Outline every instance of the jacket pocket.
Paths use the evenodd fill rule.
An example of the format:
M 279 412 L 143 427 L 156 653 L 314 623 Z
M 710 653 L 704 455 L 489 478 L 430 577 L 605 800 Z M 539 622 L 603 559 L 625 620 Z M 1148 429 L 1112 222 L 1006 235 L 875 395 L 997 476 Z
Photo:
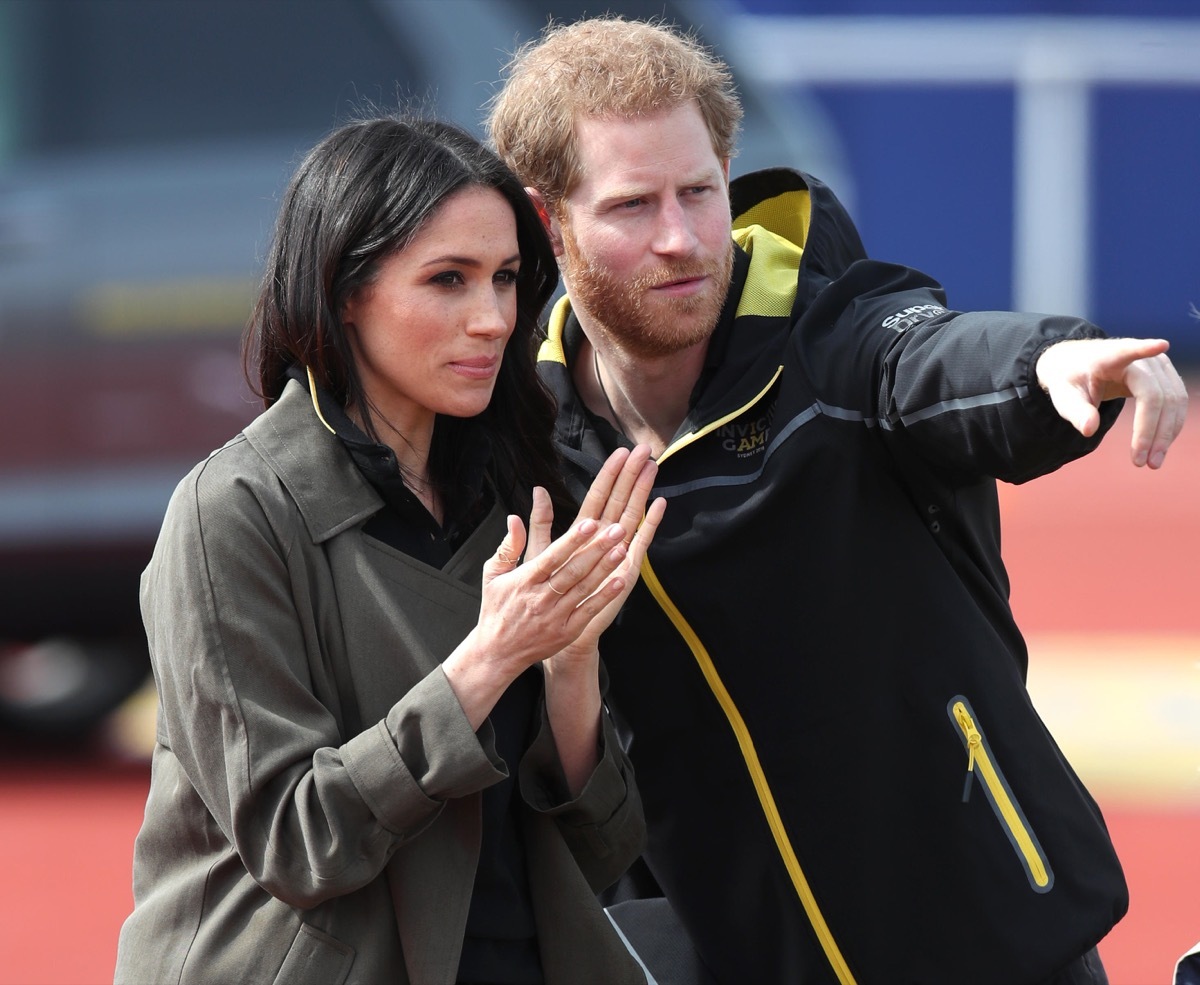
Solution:
M 333 937 L 306 924 L 302 924 L 274 980 L 272 985 L 340 985 L 346 980 L 355 956 L 354 949 Z
M 1048 893 L 1053 886 L 1054 876 L 1042 849 L 994 756 L 972 707 L 963 695 L 956 695 L 948 701 L 947 712 L 967 751 L 967 768 L 962 799 L 964 804 L 970 800 L 976 777 L 995 815 L 1021 863 L 1034 893 Z

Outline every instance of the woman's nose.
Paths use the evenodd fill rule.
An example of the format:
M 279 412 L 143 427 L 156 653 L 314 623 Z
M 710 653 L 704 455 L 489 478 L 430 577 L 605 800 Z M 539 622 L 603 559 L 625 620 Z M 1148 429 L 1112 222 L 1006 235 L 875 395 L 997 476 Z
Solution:
M 502 336 L 511 331 L 515 321 L 515 299 L 511 297 L 511 291 L 504 293 L 492 289 L 481 291 L 478 301 L 473 306 L 467 329 L 473 334 L 488 336 Z

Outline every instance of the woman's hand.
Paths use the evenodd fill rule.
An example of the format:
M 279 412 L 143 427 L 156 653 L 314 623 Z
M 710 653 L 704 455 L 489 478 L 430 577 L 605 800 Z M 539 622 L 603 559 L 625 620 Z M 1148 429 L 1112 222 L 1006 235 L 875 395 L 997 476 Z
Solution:
M 607 626 L 637 574 L 614 574 L 625 559 L 653 480 L 654 466 L 644 448 L 631 453 L 624 449 L 615 453 L 598 476 L 574 524 L 563 536 L 549 543 L 552 514 L 547 493 L 537 488 L 528 539 L 520 518 L 509 516 L 507 533 L 494 557 L 484 565 L 480 621 L 442 666 L 472 726 L 478 728 L 508 685 L 526 668 L 571 646 L 598 615 L 605 614 Z M 523 550 L 527 561 L 517 563 Z M 595 650 L 594 638 L 585 648 Z
M 601 635 L 611 624 L 636 583 L 642 562 L 665 511 L 666 501 L 660 498 L 646 508 L 657 473 L 657 465 L 650 458 L 649 445 L 641 445 L 634 448 L 622 462 L 619 452 L 612 455 L 592 485 L 576 519 L 591 518 L 603 524 L 615 522 L 622 526 L 628 550 L 626 556 L 614 572 L 614 579 L 620 579 L 621 587 L 590 620 L 576 639 L 547 661 L 546 671 L 558 670 L 564 664 L 580 662 L 589 664 L 594 674 L 598 657 L 598 643 Z M 540 543 L 549 540 L 550 516 L 541 517 L 536 509 L 532 518 L 527 556 L 536 554 Z
M 569 796 L 574 799 L 582 790 L 600 760 L 601 744 L 598 640 L 602 633 L 611 623 L 637 581 L 639 568 L 664 512 L 665 500 L 656 500 L 642 516 L 658 470 L 647 446 L 639 446 L 630 452 L 620 451 L 612 455 L 592 485 L 575 522 L 594 520 L 602 524 L 617 523 L 624 532 L 624 540 L 630 546 L 608 586 L 620 584 L 573 642 L 543 662 L 547 714 L 554 737 Z M 539 491 L 531 518 L 527 557 L 536 557 L 549 541 L 552 516 L 547 495 Z

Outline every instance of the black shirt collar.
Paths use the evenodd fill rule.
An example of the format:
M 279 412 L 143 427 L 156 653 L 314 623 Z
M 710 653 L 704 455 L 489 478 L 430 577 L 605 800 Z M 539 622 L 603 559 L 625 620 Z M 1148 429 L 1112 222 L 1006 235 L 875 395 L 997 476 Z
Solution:
M 469 427 L 467 449 L 459 476 L 459 494 L 448 501 L 444 526 L 440 525 L 404 481 L 395 453 L 385 444 L 372 440 L 349 416 L 336 399 L 315 383 L 310 386 L 307 370 L 300 366 L 292 366 L 287 374 L 314 393 L 322 420 L 339 439 L 362 474 L 384 501 L 385 509 L 366 523 L 365 532 L 406 553 L 434 566 L 443 567 L 491 507 L 493 500 L 490 484 L 485 481 L 491 457 L 491 445 L 482 426 Z

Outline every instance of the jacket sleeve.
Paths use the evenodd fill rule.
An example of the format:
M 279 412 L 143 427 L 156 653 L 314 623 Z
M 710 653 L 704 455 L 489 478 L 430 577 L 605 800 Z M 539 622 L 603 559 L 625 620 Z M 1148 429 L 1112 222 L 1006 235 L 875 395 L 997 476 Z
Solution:
M 634 780 L 633 768 L 622 748 L 607 710 L 602 711 L 601 751 L 599 762 L 578 797 L 571 799 L 543 702 L 539 731 L 521 762 L 518 775 L 522 797 L 532 809 L 554 818 L 566 842 L 593 891 L 598 892 L 614 883 L 643 851 L 646 840 L 646 829 L 640 798 Z M 602 692 L 606 678 L 601 666 Z
M 1108 401 L 1101 407 L 1101 428 L 1087 439 L 1060 417 L 1036 380 L 1035 367 L 1042 350 L 1059 340 L 1104 337 L 1101 329 L 1080 318 L 995 311 L 957 312 L 947 309 L 944 293 L 934 281 L 908 267 L 861 260 L 823 292 L 803 320 L 811 326 L 806 343 L 818 358 L 813 377 L 835 380 L 829 398 L 835 405 L 860 409 L 879 429 L 884 440 L 916 454 L 934 466 L 972 476 L 982 475 L 1017 483 L 1045 474 L 1093 450 L 1115 421 L 1123 401 Z M 845 366 L 857 366 L 860 372 L 848 373 Z
M 248 481 L 229 477 L 230 468 L 213 467 L 213 479 L 202 465 L 176 490 L 142 586 L 143 613 L 160 699 L 159 742 L 177 758 L 212 819 L 189 819 L 209 839 L 219 830 L 252 877 L 272 895 L 302 909 L 352 891 L 377 878 L 397 846 L 422 834 L 449 799 L 467 795 L 501 779 L 506 773 L 490 742 L 490 726 L 474 734 L 439 667 L 393 705 L 386 718 L 344 743 L 335 714 L 336 694 L 317 695 L 312 661 L 322 661 L 318 613 L 306 588 L 312 572 L 291 539 L 307 536 L 297 513 L 279 504 L 267 509 Z

